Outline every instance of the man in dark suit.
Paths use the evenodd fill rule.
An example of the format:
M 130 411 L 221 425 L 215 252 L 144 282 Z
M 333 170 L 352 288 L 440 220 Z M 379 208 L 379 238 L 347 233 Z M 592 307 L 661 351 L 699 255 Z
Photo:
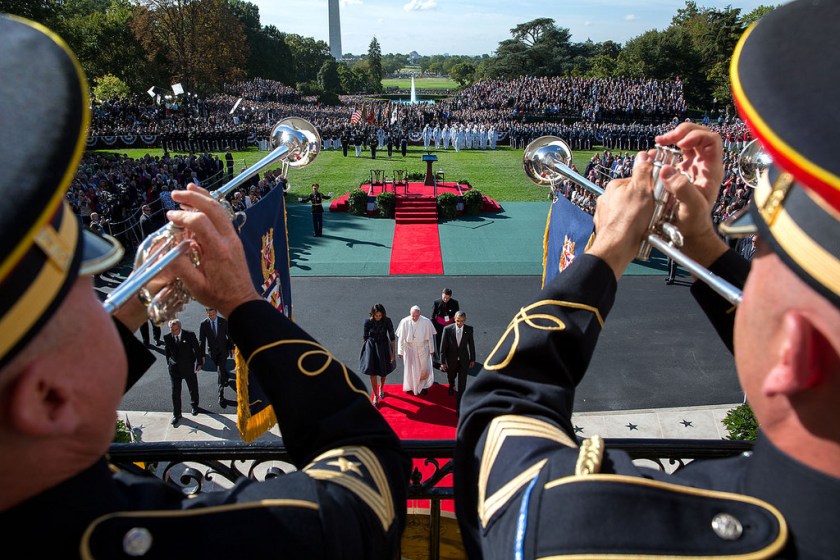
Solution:
M 456 311 L 454 318 L 454 324 L 449 325 L 443 329 L 440 347 L 441 369 L 447 373 L 450 396 L 455 392 L 454 385 L 457 376 L 456 415 L 459 415 L 461 398 L 466 386 L 467 377 L 470 369 L 474 367 L 476 355 L 473 332 L 473 327 L 466 325 L 466 314 L 462 311 Z
M 165 354 L 167 360 L 172 388 L 173 414 L 172 425 L 176 427 L 181 417 L 181 398 L 182 380 L 186 382 L 190 396 L 191 410 L 193 416 L 197 415 L 199 398 L 198 390 L 197 371 L 204 361 L 198 341 L 194 332 L 183 330 L 179 319 L 174 319 L 169 322 L 170 333 L 164 336 Z
M 228 334 L 228 327 L 226 319 L 219 317 L 216 308 L 206 308 L 208 318 L 200 323 L 199 336 L 202 356 L 209 355 L 218 370 L 218 388 L 219 404 L 222 408 L 226 408 L 227 402 L 224 396 L 224 389 L 229 383 L 229 375 L 226 364 L 228 356 L 232 357 L 234 346 Z M 207 351 L 209 345 L 209 354 Z
M 430 318 L 435 328 L 436 333 L 435 338 L 435 353 L 433 358 L 434 366 L 439 368 L 441 363 L 441 358 L 439 352 L 441 345 L 441 336 L 443 328 L 454 323 L 455 314 L 459 309 L 459 305 L 458 301 L 452 298 L 452 290 L 449 288 L 443 288 L 440 299 L 434 301 L 432 313 Z

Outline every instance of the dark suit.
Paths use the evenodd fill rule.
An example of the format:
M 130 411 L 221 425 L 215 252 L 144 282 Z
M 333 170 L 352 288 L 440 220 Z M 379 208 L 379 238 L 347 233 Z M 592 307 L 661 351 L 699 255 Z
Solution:
M 437 367 L 441 361 L 439 351 L 441 344 L 441 334 L 444 327 L 454 323 L 454 313 L 460 310 L 458 301 L 451 297 L 446 303 L 442 299 L 434 300 L 432 313 L 430 317 L 436 332 L 435 338 L 434 361 Z
M 216 367 L 218 372 L 218 394 L 221 405 L 224 401 L 224 389 L 228 384 L 229 378 L 229 374 L 226 366 L 227 358 L 233 350 L 234 345 L 228 334 L 228 325 L 226 320 L 218 315 L 216 319 L 217 324 L 215 334 L 214 332 L 211 319 L 208 317 L 200 324 L 199 333 L 200 344 L 202 355 L 209 355 Z
M 456 411 L 460 410 L 461 397 L 466 387 L 466 383 L 470 367 L 476 360 L 476 355 L 473 332 L 473 327 L 464 324 L 460 344 L 457 340 L 457 324 L 451 324 L 444 328 L 441 337 L 440 352 L 441 364 L 446 366 L 446 371 L 450 388 L 454 385 L 457 376 Z
M 175 338 L 171 332 L 164 336 L 165 354 L 167 360 L 172 388 L 173 416 L 177 418 L 181 416 L 181 396 L 182 380 L 186 381 L 192 407 L 197 408 L 199 400 L 197 375 L 196 374 L 196 364 L 203 361 L 203 355 L 197 339 L 194 332 L 181 329 L 180 342 L 176 342 Z

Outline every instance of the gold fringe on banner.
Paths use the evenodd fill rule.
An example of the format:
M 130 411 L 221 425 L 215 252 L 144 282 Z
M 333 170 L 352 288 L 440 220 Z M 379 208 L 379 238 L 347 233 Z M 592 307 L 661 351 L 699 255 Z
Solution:
M 235 348 L 235 364 L 238 408 L 237 413 L 237 424 L 241 439 L 247 443 L 252 442 L 274 426 L 277 422 L 276 416 L 271 405 L 265 407 L 256 414 L 252 414 L 249 393 L 249 371 L 247 362 L 241 354 L 238 348 Z

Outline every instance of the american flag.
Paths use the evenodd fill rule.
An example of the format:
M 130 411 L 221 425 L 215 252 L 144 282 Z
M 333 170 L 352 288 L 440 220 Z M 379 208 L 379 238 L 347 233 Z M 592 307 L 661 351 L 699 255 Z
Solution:
M 356 108 L 353 113 L 350 120 L 351 124 L 358 124 L 362 117 L 362 111 L 358 108 Z

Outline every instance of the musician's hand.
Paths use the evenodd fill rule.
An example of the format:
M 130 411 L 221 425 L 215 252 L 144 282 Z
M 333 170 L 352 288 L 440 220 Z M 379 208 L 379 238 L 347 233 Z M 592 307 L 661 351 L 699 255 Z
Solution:
M 241 242 L 233 226 L 228 212 L 204 189 L 190 183 L 185 191 L 173 191 L 173 200 L 181 205 L 185 210 L 168 212 L 167 217 L 175 225 L 191 232 L 193 236 L 193 247 L 202 253 L 201 263 L 198 268 L 192 266 L 188 259 L 176 259 L 173 267 L 194 297 L 204 305 L 216 308 L 227 318 L 235 308 L 245 302 L 259 299 L 250 279 Z
M 661 145 L 675 145 L 683 152 L 683 161 L 677 166 L 679 171 L 684 171 L 693 177 L 695 186 L 703 192 L 704 196 L 709 202 L 709 211 L 719 191 L 724 175 L 722 141 L 720 135 L 703 126 L 692 123 L 682 123 L 676 128 L 662 135 L 656 137 L 656 142 Z
M 724 172 L 722 161 L 722 144 L 720 135 L 704 127 L 691 123 L 684 123 L 672 131 L 656 138 L 658 143 L 665 144 L 675 144 L 683 151 L 684 159 L 677 167 L 663 166 L 660 177 L 668 190 L 673 193 L 679 204 L 675 222 L 685 240 L 682 250 L 686 255 L 707 267 L 726 251 L 726 244 L 716 235 L 711 217 L 711 212 L 719 194 Z
M 604 195 L 599 197 L 594 218 L 596 235 L 593 244 L 587 252 L 601 258 L 612 268 L 618 279 L 636 255 L 649 225 L 653 211 L 653 168 L 651 155 L 645 152 L 641 152 L 636 156 L 631 179 L 614 179 L 608 184 Z

